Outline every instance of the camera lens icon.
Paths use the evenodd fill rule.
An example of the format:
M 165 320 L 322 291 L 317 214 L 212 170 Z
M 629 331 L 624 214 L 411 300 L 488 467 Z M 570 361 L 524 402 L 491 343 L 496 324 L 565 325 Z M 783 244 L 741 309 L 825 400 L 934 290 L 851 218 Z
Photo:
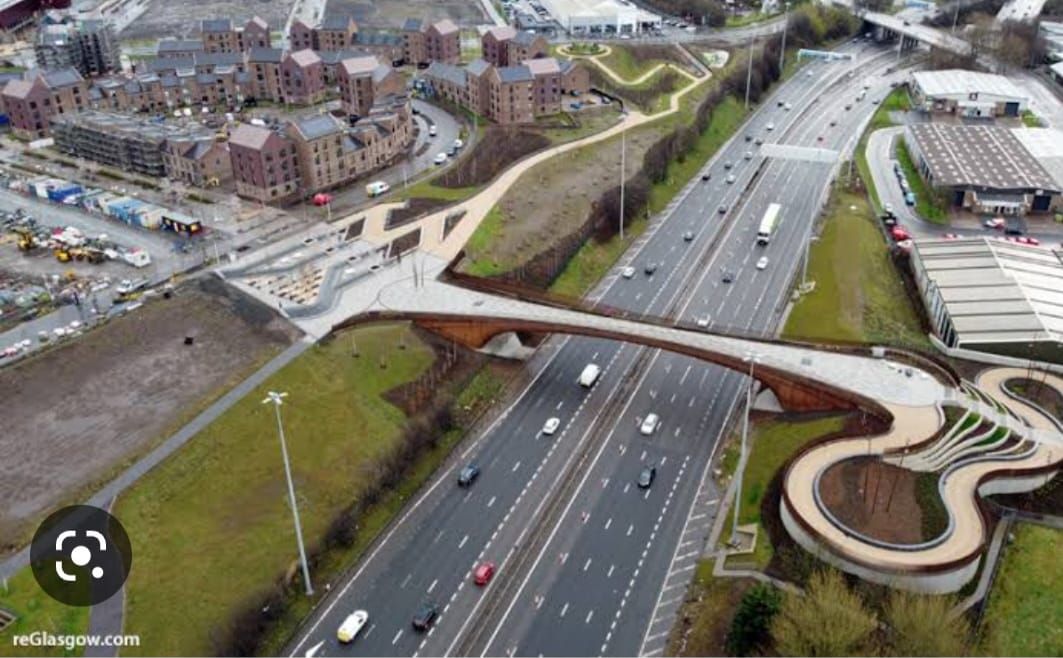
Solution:
M 91 506 L 79 505 L 62 509 L 47 518 L 38 529 L 31 546 L 31 565 L 36 580 L 45 592 L 57 600 L 72 606 L 91 606 L 105 601 L 122 588 L 131 564 L 132 553 L 128 536 L 118 520 L 104 510 Z

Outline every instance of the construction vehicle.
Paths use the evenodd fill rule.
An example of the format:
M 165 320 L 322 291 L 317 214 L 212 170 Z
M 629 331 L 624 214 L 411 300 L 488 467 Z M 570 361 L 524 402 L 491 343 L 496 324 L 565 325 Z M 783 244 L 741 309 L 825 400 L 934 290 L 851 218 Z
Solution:
M 40 246 L 40 242 L 33 231 L 27 228 L 17 226 L 12 229 L 19 237 L 18 242 L 18 246 L 21 251 L 26 252 L 32 251 Z
M 69 247 L 61 246 L 54 249 L 53 253 L 59 262 L 67 263 L 72 260 L 94 264 L 100 264 L 107 260 L 106 255 L 101 251 L 97 249 L 76 247 L 71 248 Z

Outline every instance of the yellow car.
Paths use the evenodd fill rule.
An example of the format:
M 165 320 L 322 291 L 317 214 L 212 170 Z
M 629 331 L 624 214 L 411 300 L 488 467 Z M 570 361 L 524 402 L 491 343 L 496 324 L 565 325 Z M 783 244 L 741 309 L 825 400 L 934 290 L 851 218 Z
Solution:
M 346 617 L 338 630 L 337 635 L 339 642 L 344 643 L 348 643 L 354 640 L 357 635 L 366 624 L 368 620 L 368 613 L 364 610 L 357 610 Z

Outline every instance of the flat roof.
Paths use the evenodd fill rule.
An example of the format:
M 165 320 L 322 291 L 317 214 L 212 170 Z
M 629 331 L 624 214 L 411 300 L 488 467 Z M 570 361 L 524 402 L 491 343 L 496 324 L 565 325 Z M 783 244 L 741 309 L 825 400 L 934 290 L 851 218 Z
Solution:
M 982 188 L 983 193 L 990 191 L 1028 191 L 1043 190 L 1059 192 L 1061 188 L 1052 177 L 1010 129 L 994 125 L 968 125 L 922 123 L 908 125 L 906 129 L 929 169 L 936 186 Z
M 1028 100 L 1028 95 L 1023 92 L 1005 76 L 962 69 L 951 69 L 936 71 L 920 71 L 913 73 L 913 79 L 926 96 L 963 96 L 970 99 L 971 94 L 985 94 L 1018 101 Z
M 990 236 L 952 240 L 916 240 L 914 248 L 926 277 L 936 287 L 957 335 L 957 343 L 1004 342 L 1022 342 L 1034 340 L 1063 340 L 1063 251 L 1013 243 Z

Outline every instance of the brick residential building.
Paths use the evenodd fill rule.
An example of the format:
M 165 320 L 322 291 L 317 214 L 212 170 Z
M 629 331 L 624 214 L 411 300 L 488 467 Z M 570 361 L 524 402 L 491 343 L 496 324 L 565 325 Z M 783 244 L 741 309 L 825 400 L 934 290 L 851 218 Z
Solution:
M 384 61 L 396 65 L 401 65 L 406 58 L 405 53 L 405 34 L 401 35 L 383 31 L 360 30 L 356 37 L 355 43 L 357 50 L 366 52 L 375 55 Z
M 158 42 L 156 48 L 156 56 L 160 58 L 169 57 L 182 57 L 193 58 L 195 54 L 205 52 L 202 40 L 196 39 L 165 39 Z
M 242 53 L 253 48 L 271 48 L 271 37 L 268 23 L 259 16 L 255 16 L 242 27 L 235 27 L 231 19 L 226 18 L 202 20 L 200 26 L 201 40 L 205 53 Z
M 402 26 L 402 58 L 407 64 L 417 66 L 426 66 L 429 62 L 426 49 L 423 23 L 422 19 L 410 18 L 405 20 Z
M 337 80 L 342 106 L 347 116 L 362 117 L 368 114 L 376 98 L 403 93 L 405 83 L 401 75 L 389 65 L 383 64 L 374 56 L 360 56 L 343 60 L 337 70 Z
M 359 31 L 358 26 L 352 16 L 330 15 L 316 25 L 310 25 L 300 20 L 293 22 L 289 31 L 289 47 L 293 50 L 310 49 L 322 52 L 332 52 L 353 49 L 357 44 L 357 39 Z
M 578 95 L 584 93 L 590 89 L 590 75 L 588 70 L 583 66 L 571 60 L 564 60 L 560 62 L 561 74 L 561 88 L 562 94 L 569 94 Z
M 560 64 L 556 58 L 541 58 L 524 60 L 522 66 L 528 69 L 533 78 L 532 99 L 534 116 L 546 116 L 558 114 L 562 109 L 562 87 L 561 80 L 562 76 Z
M 407 19 L 402 26 L 403 58 L 406 63 L 423 68 L 434 61 L 458 65 L 460 61 L 460 30 L 450 19 L 444 19 L 426 27 L 421 19 Z
M 238 195 L 265 203 L 277 203 L 291 200 L 299 196 L 301 183 L 296 147 L 286 135 L 268 128 L 242 124 L 230 135 L 229 146 L 232 172 Z
M 4 109 L 10 120 L 13 134 L 24 139 L 39 139 L 49 135 L 50 122 L 53 117 L 86 109 L 88 105 L 88 84 L 74 68 L 38 74 L 27 80 L 13 80 L 8 82 L 0 95 Z
M 313 50 L 302 50 L 293 53 L 289 52 L 283 55 L 280 65 L 280 79 L 284 102 L 300 105 L 310 105 L 318 103 L 324 100 L 327 91 L 324 81 L 324 66 L 321 58 Z
M 284 51 L 274 48 L 254 48 L 249 51 L 247 58 L 247 71 L 251 80 L 251 93 L 249 97 L 277 102 L 283 98 L 280 65 L 284 55 Z
M 36 62 L 41 69 L 52 70 L 72 67 L 85 77 L 94 77 L 121 70 L 121 50 L 114 27 L 110 22 L 99 20 L 86 20 L 78 21 L 66 20 L 59 23 L 42 24 L 38 30 L 34 47 Z
M 287 125 L 287 134 L 296 147 L 303 194 L 333 188 L 349 180 L 348 161 L 349 153 L 357 148 L 347 135 L 343 123 L 328 113 L 295 119 Z
M 507 67 L 496 67 L 490 72 L 487 105 L 487 115 L 499 124 L 532 123 L 535 118 L 533 97 L 535 78 L 527 66 L 509 66 Z
M 163 155 L 168 178 L 199 187 L 213 187 L 232 179 L 232 166 L 228 142 L 209 138 L 194 140 L 169 140 Z
M 486 31 L 481 40 L 483 59 L 495 66 L 500 67 L 517 65 L 527 60 L 547 57 L 549 53 L 549 43 L 542 35 L 526 32 L 519 32 L 511 26 L 493 27 Z
M 239 35 L 240 39 L 239 41 L 240 51 L 244 52 L 254 48 L 268 48 L 272 47 L 272 37 L 269 24 L 262 18 L 256 15 L 247 21 Z

